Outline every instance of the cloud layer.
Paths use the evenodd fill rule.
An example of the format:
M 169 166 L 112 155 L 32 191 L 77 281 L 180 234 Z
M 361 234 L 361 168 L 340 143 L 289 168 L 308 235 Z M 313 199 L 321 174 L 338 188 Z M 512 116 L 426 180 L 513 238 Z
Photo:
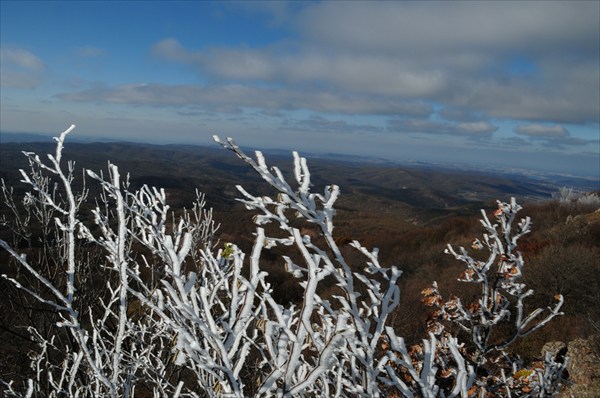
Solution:
M 371 99 L 384 105 L 386 97 L 407 103 L 428 101 L 493 117 L 561 123 L 598 123 L 600 79 L 599 71 L 598 4 L 593 2 L 572 4 L 556 2 L 475 2 L 453 3 L 355 2 L 340 4 L 326 2 L 308 6 L 288 23 L 296 29 L 296 39 L 257 48 L 239 47 L 184 48 L 176 38 L 167 38 L 154 44 L 152 53 L 159 58 L 188 65 L 216 81 L 234 81 L 245 84 L 260 84 L 297 88 L 316 87 Z M 383 106 L 377 113 L 388 114 L 390 109 Z
M 2 84 L 16 99 L 22 91 L 44 103 L 46 114 L 78 110 L 97 117 L 97 130 L 118 129 L 118 119 L 144 117 L 145 128 L 174 122 L 173 131 L 195 132 L 195 125 L 264 138 L 264 142 L 306 142 L 309 136 L 338 147 L 336 140 L 345 135 L 354 139 L 390 140 L 433 148 L 460 147 L 466 151 L 477 150 L 523 149 L 574 154 L 597 151 L 600 117 L 600 2 L 529 2 L 270 2 L 182 3 L 175 7 L 149 7 L 139 31 L 117 33 L 139 15 L 115 15 L 115 26 L 104 27 L 86 40 L 70 34 L 61 54 L 58 44 L 48 51 L 43 45 L 2 46 Z M 3 106 L 4 120 L 28 120 L 16 116 L 20 105 Z M 129 132 L 133 122 L 121 127 Z

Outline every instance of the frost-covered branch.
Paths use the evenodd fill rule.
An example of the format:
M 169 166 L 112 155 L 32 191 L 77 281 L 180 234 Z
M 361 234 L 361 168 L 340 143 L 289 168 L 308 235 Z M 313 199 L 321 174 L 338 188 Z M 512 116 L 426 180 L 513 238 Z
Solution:
M 56 153 L 46 163 L 33 153 L 26 153 L 32 170 L 20 172 L 29 190 L 20 206 L 7 186 L 1 187 L 15 221 L 1 219 L 2 225 L 14 225 L 16 238 L 31 242 L 38 238 L 31 230 L 34 222 L 41 224 L 42 253 L 56 255 L 55 265 L 36 253 L 34 243 L 22 254 L 13 244 L 0 240 L 0 245 L 11 258 L 16 272 L 2 276 L 31 299 L 50 310 L 49 325 L 29 325 L 29 335 L 35 346 L 30 356 L 31 376 L 27 379 L 1 382 L 7 396 L 182 397 L 247 397 L 345 396 L 464 397 L 482 396 L 485 391 L 507 396 L 551 396 L 559 383 L 565 365 L 547 357 L 543 369 L 502 368 L 491 376 L 482 377 L 478 372 L 491 352 L 502 353 L 513 341 L 543 326 L 559 313 L 562 297 L 546 316 L 540 309 L 525 315 L 524 300 L 532 294 L 519 280 L 524 261 L 517 249 L 518 239 L 530 230 L 530 220 L 523 220 L 512 230 L 519 205 L 500 203 L 495 225 L 483 213 L 484 239 L 473 241 L 474 248 L 489 250 L 488 259 L 478 260 L 463 248 L 447 250 L 467 266 L 460 279 L 481 284 L 481 299 L 466 306 L 457 296 L 444 303 L 436 283 L 424 292 L 426 304 L 436 308 L 423 343 L 408 347 L 389 325 L 390 314 L 398 307 L 400 269 L 380 265 L 377 248 L 368 249 L 355 240 L 350 245 L 364 266 L 352 268 L 334 237 L 335 203 L 341 192 L 336 185 L 325 186 L 321 193 L 314 192 L 306 159 L 293 152 L 293 175 L 289 183 L 281 169 L 269 166 L 260 151 L 252 159 L 230 139 L 218 142 L 249 164 L 274 190 L 273 196 L 257 196 L 238 186 L 241 202 L 253 213 L 256 226 L 252 251 L 246 254 L 230 241 L 216 247 L 214 235 L 217 229 L 200 193 L 191 210 L 173 211 L 163 189 L 145 186 L 133 191 L 115 164 L 108 163 L 108 173 L 87 171 L 84 175 L 100 188 L 99 196 L 89 202 L 85 185 L 79 194 L 74 190 L 75 166 L 71 161 L 63 171 L 63 151 L 69 128 L 57 138 Z M 303 293 L 297 302 L 278 302 L 268 281 L 263 253 L 276 247 L 283 253 L 277 263 L 297 283 Z M 504 341 L 491 340 L 492 330 L 514 313 L 515 329 Z M 447 333 L 441 321 L 452 321 L 472 336 L 475 355 L 472 346 Z M 317 237 L 302 232 L 307 226 L 318 229 Z M 335 285 L 335 294 L 327 293 Z
M 544 317 L 544 309 L 538 308 L 525 315 L 524 301 L 533 294 L 533 290 L 529 289 L 520 280 L 523 274 L 524 260 L 518 249 L 518 239 L 531 232 L 531 221 L 529 217 L 523 218 L 515 225 L 517 214 L 522 208 L 513 197 L 509 203 L 498 202 L 498 208 L 494 213 L 495 223 L 491 222 L 483 209 L 481 223 L 485 230 L 483 240 L 474 239 L 471 247 L 478 252 L 486 250 L 488 256 L 472 255 L 463 247 L 456 249 L 449 244 L 446 251 L 466 266 L 458 281 L 479 284 L 481 295 L 466 305 L 456 295 L 444 302 L 435 282 L 432 287 L 423 290 L 423 303 L 434 308 L 428 323 L 428 331 L 444 337 L 447 333 L 443 325 L 449 323 L 470 334 L 474 351 L 466 356 L 479 368 L 488 368 L 492 363 L 509 358 L 506 349 L 517 340 L 544 326 L 555 317 L 562 314 L 560 310 L 564 301 L 562 295 L 555 295 L 556 302 L 554 306 L 548 307 Z M 564 368 L 548 358 L 545 372 L 553 374 L 554 382 L 550 387 L 543 377 L 534 377 L 525 390 L 532 391 L 542 388 L 547 393 L 551 390 L 557 393 L 561 380 L 560 374 Z M 516 361 L 508 360 L 513 375 L 518 371 Z M 503 380 L 500 384 L 510 385 L 505 377 L 496 375 L 494 381 Z M 480 381 L 480 388 L 491 390 L 498 394 L 497 387 L 487 387 Z M 510 332 L 500 333 L 501 328 L 505 329 L 510 324 Z M 512 396 L 509 389 L 506 395 Z M 521 396 L 513 392 L 513 396 Z

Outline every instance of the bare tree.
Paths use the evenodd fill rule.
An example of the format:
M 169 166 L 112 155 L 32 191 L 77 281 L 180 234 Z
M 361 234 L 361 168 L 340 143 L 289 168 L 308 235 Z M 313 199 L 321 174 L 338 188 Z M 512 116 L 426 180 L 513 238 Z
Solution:
M 566 366 L 566 361 L 556 362 L 548 355 L 544 364 L 538 364 L 532 369 L 523 369 L 521 361 L 510 356 L 507 350 L 515 341 L 541 328 L 558 315 L 563 315 L 560 311 L 564 300 L 561 294 L 555 295 L 555 305 L 547 308 L 547 314 L 542 317 L 544 309 L 538 308 L 526 314 L 524 301 L 535 293 L 521 281 L 524 268 L 524 260 L 517 248 L 519 238 L 531 232 L 531 221 L 529 217 L 520 220 L 515 226 L 517 214 L 523 208 L 512 198 L 510 203 L 498 202 L 498 208 L 494 213 L 495 223 L 491 222 L 483 209 L 481 223 L 485 230 L 482 240 L 474 239 L 471 246 L 476 252 L 487 251 L 487 256 L 472 256 L 463 246 L 457 250 L 449 244 L 446 251 L 467 267 L 458 280 L 479 285 L 480 294 L 468 304 L 455 295 L 444 302 L 435 282 L 422 292 L 425 304 L 434 308 L 427 325 L 430 332 L 436 335 L 446 335 L 444 324 L 458 325 L 460 331 L 468 334 L 472 350 L 462 350 L 465 357 L 483 376 L 473 388 L 497 396 L 551 396 L 556 390 L 556 386 Z M 507 376 L 506 372 L 512 373 L 513 377 Z
M 3 239 L 0 244 L 12 257 L 23 274 L 37 282 L 26 286 L 21 277 L 2 276 L 39 302 L 53 309 L 57 319 L 55 333 L 43 333 L 33 325 L 28 331 L 39 347 L 30 360 L 35 375 L 21 384 L 3 380 L 6 396 L 110 396 L 268 397 L 327 396 L 483 397 L 491 376 L 478 374 L 490 352 L 502 352 L 512 341 L 547 323 L 558 311 L 563 298 L 549 316 L 528 328 L 541 309 L 523 318 L 522 301 L 531 294 L 514 281 L 522 272 L 523 260 L 514 250 L 518 237 L 528 231 L 528 220 L 513 237 L 510 226 L 519 206 L 500 204 L 500 231 L 484 217 L 485 245 L 492 253 L 486 263 L 476 262 L 461 247 L 460 254 L 449 246 L 449 251 L 468 265 L 466 277 L 483 284 L 480 308 L 472 313 L 455 299 L 443 304 L 435 284 L 425 297 L 439 308 L 436 318 L 452 320 L 470 332 L 477 353 L 470 353 L 457 337 L 446 333 L 438 322 L 420 346 L 408 347 L 388 324 L 389 315 L 399 303 L 398 268 L 380 266 L 377 249 L 368 249 L 355 240 L 350 244 L 364 260 L 363 270 L 352 269 L 334 238 L 334 205 L 340 193 L 336 185 L 325 186 L 322 193 L 313 193 L 307 161 L 294 152 L 294 183 L 290 185 L 278 167 L 269 168 L 261 152 L 251 159 L 230 139 L 218 142 L 253 168 L 277 193 L 273 196 L 255 196 L 238 186 L 243 204 L 255 214 L 256 229 L 253 248 L 248 257 L 233 243 L 226 242 L 218 251 L 212 246 L 215 226 L 200 195 L 192 210 L 175 217 L 163 190 L 146 186 L 132 192 L 116 166 L 109 163 L 107 176 L 87 170 L 87 175 L 102 189 L 91 211 L 93 222 L 80 213 L 86 194 L 76 194 L 72 188 L 74 166 L 69 163 L 65 174 L 61 160 L 64 141 L 73 126 L 58 137 L 56 153 L 45 163 L 35 154 L 26 153 L 35 171 L 20 173 L 32 192 L 26 196 L 40 211 L 51 210 L 60 216 L 44 218 L 46 226 L 62 232 L 55 243 L 62 268 L 53 279 Z M 504 396 L 552 396 L 560 387 L 563 365 L 548 357 L 542 371 L 522 369 L 516 361 L 497 368 L 497 381 Z M 261 262 L 261 254 L 274 247 L 283 247 L 282 267 L 299 282 L 303 298 L 298 305 L 276 303 Z M 502 290 L 516 297 L 515 333 L 504 342 L 490 344 L 489 331 L 509 314 Z M 79 299 L 92 282 L 89 267 L 106 275 L 96 301 L 81 305 Z M 97 248 L 103 256 L 87 262 L 77 249 L 83 245 Z M 47 174 L 58 179 L 60 201 L 49 184 L 40 183 Z M 486 275 L 498 258 L 501 264 L 495 280 L 488 282 Z M 319 293 L 333 282 L 337 293 L 328 298 Z M 317 237 L 301 233 L 309 223 L 320 231 Z M 23 234 L 27 235 L 27 217 L 18 219 Z M 67 335 L 70 345 L 57 336 Z

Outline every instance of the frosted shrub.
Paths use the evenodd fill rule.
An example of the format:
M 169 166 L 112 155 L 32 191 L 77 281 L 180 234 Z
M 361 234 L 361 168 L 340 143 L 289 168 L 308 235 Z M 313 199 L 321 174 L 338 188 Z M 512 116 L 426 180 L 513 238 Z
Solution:
M 114 397 L 152 396 L 194 397 L 391 396 L 416 397 L 553 396 L 559 388 L 564 365 L 548 356 L 541 365 L 525 370 L 517 360 L 505 361 L 508 345 L 558 316 L 562 299 L 540 320 L 541 309 L 524 316 L 522 301 L 533 293 L 519 282 L 524 263 L 516 248 L 518 238 L 529 231 L 529 220 L 521 221 L 516 232 L 511 230 L 519 205 L 501 203 L 493 225 L 484 214 L 485 236 L 473 244 L 490 252 L 487 261 L 474 260 L 463 248 L 447 250 L 468 267 L 461 279 L 482 285 L 480 300 L 468 305 L 453 297 L 444 303 L 435 283 L 425 294 L 424 302 L 435 309 L 428 325 L 428 334 L 421 344 L 409 348 L 387 323 L 390 315 L 399 303 L 398 268 L 380 266 L 377 249 L 368 249 L 355 240 L 350 246 L 365 260 L 363 270 L 352 270 L 334 238 L 335 203 L 340 193 L 336 185 L 326 186 L 321 193 L 312 192 L 311 176 L 305 159 L 294 153 L 294 181 L 290 184 L 278 168 L 268 166 L 260 151 L 251 159 L 230 140 L 215 140 L 233 152 L 257 172 L 277 193 L 273 196 L 255 196 L 238 185 L 242 203 L 255 214 L 254 246 L 248 255 L 228 241 L 217 250 L 212 244 L 216 228 L 200 194 L 192 209 L 174 216 L 163 190 L 146 186 L 132 191 L 116 166 L 108 163 L 108 174 L 86 171 L 87 177 L 102 190 L 90 209 L 85 186 L 79 194 L 73 190 L 74 164 L 68 163 L 65 172 L 61 152 L 70 128 L 58 137 L 56 152 L 45 161 L 33 153 L 26 153 L 32 170 L 20 172 L 28 189 L 21 212 L 9 188 L 4 187 L 5 199 L 15 219 L 2 221 L 22 237 L 27 235 L 33 217 L 57 238 L 44 244 L 58 259 L 52 267 L 40 268 L 36 256 L 23 255 L 2 239 L 0 246 L 10 254 L 18 273 L 2 276 L 55 314 L 50 327 L 30 326 L 28 330 L 38 349 L 30 355 L 33 376 L 27 380 L 3 381 L 5 395 L 22 397 L 61 396 Z M 274 300 L 260 256 L 273 247 L 282 247 L 281 267 L 298 281 L 303 293 L 301 303 L 282 305 Z M 505 321 L 514 322 L 513 333 L 500 342 L 489 340 L 494 327 Z M 465 344 L 446 330 L 447 321 L 459 325 L 470 337 Z M 300 233 L 308 224 L 319 231 L 317 238 Z M 333 283 L 337 293 L 327 298 L 320 293 Z M 83 300 L 87 291 L 94 292 L 93 299 Z M 101 285 L 93 276 L 102 274 Z
M 556 198 L 561 205 L 570 204 L 577 199 L 578 195 L 574 192 L 573 188 L 567 187 L 561 187 L 557 193 L 553 194 L 553 197 Z
M 587 207 L 591 208 L 596 209 L 600 208 L 600 198 L 597 194 L 593 193 L 588 193 L 581 196 L 577 199 L 577 204 L 583 207 Z
M 571 188 L 565 187 L 561 187 L 559 192 L 553 195 L 553 196 L 558 202 L 562 206 L 566 206 L 568 207 L 575 206 L 579 208 L 596 210 L 596 209 L 600 208 L 600 197 L 595 193 L 577 193 Z
M 433 287 L 423 290 L 424 303 L 434 309 L 427 324 L 427 330 L 436 335 L 447 335 L 444 325 L 453 325 L 470 336 L 470 347 L 463 347 L 463 356 L 478 369 L 485 369 L 487 374 L 479 379 L 472 388 L 474 393 L 480 391 L 482 395 L 493 393 L 495 397 L 528 396 L 534 395 L 551 396 L 566 366 L 566 362 L 555 362 L 550 356 L 530 369 L 522 369 L 519 358 L 513 358 L 506 349 L 515 341 L 541 328 L 558 315 L 563 303 L 562 295 L 555 295 L 556 305 L 545 310 L 538 308 L 527 314 L 525 310 L 525 300 L 534 294 L 522 281 L 524 262 L 521 253 L 516 250 L 520 238 L 530 232 L 531 222 L 529 216 L 517 222 L 517 214 L 521 209 L 513 197 L 510 203 L 498 202 L 498 209 L 493 213 L 494 224 L 483 210 L 481 223 L 485 230 L 482 239 L 473 239 L 471 249 L 476 252 L 488 252 L 483 255 L 471 254 L 463 247 L 456 249 L 449 244 L 446 252 L 465 264 L 465 269 L 457 280 L 478 285 L 481 295 L 467 304 L 453 294 L 447 302 L 443 300 L 434 281 Z

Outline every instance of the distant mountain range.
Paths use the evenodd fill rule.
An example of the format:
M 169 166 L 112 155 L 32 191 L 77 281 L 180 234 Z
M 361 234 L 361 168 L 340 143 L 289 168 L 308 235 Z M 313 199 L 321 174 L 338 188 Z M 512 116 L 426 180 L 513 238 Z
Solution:
M 424 196 L 434 201 L 438 200 L 440 207 L 454 202 L 486 200 L 499 194 L 535 198 L 548 198 L 563 185 L 582 191 L 600 191 L 600 182 L 596 179 L 569 175 L 519 169 L 512 169 L 495 167 L 475 168 L 459 164 L 417 162 L 394 162 L 384 158 L 330 154 L 302 153 L 327 181 L 342 185 L 346 183 L 370 192 L 376 191 L 392 198 L 402 197 L 414 205 L 418 197 Z M 176 179 L 181 169 L 188 169 L 187 165 L 197 165 L 196 170 L 204 169 L 235 174 L 223 178 L 240 178 L 235 171 L 244 171 L 243 176 L 247 176 L 247 167 L 218 147 L 206 147 L 190 145 L 159 145 L 127 142 L 104 138 L 74 136 L 69 138 L 68 148 L 76 149 L 73 154 L 76 158 L 83 156 L 83 164 L 91 162 L 103 166 L 107 160 L 130 163 L 135 159 L 128 171 L 135 175 L 140 163 L 165 163 L 162 168 L 169 171 Z M 27 133 L 5 133 L 0 133 L 1 152 L 12 151 L 22 148 L 28 150 L 52 150 L 53 142 L 51 135 Z M 291 150 L 263 150 L 274 161 L 283 165 L 291 159 Z M 179 168 L 173 168 L 179 156 L 182 160 Z M 2 172 L 9 165 L 2 161 Z

